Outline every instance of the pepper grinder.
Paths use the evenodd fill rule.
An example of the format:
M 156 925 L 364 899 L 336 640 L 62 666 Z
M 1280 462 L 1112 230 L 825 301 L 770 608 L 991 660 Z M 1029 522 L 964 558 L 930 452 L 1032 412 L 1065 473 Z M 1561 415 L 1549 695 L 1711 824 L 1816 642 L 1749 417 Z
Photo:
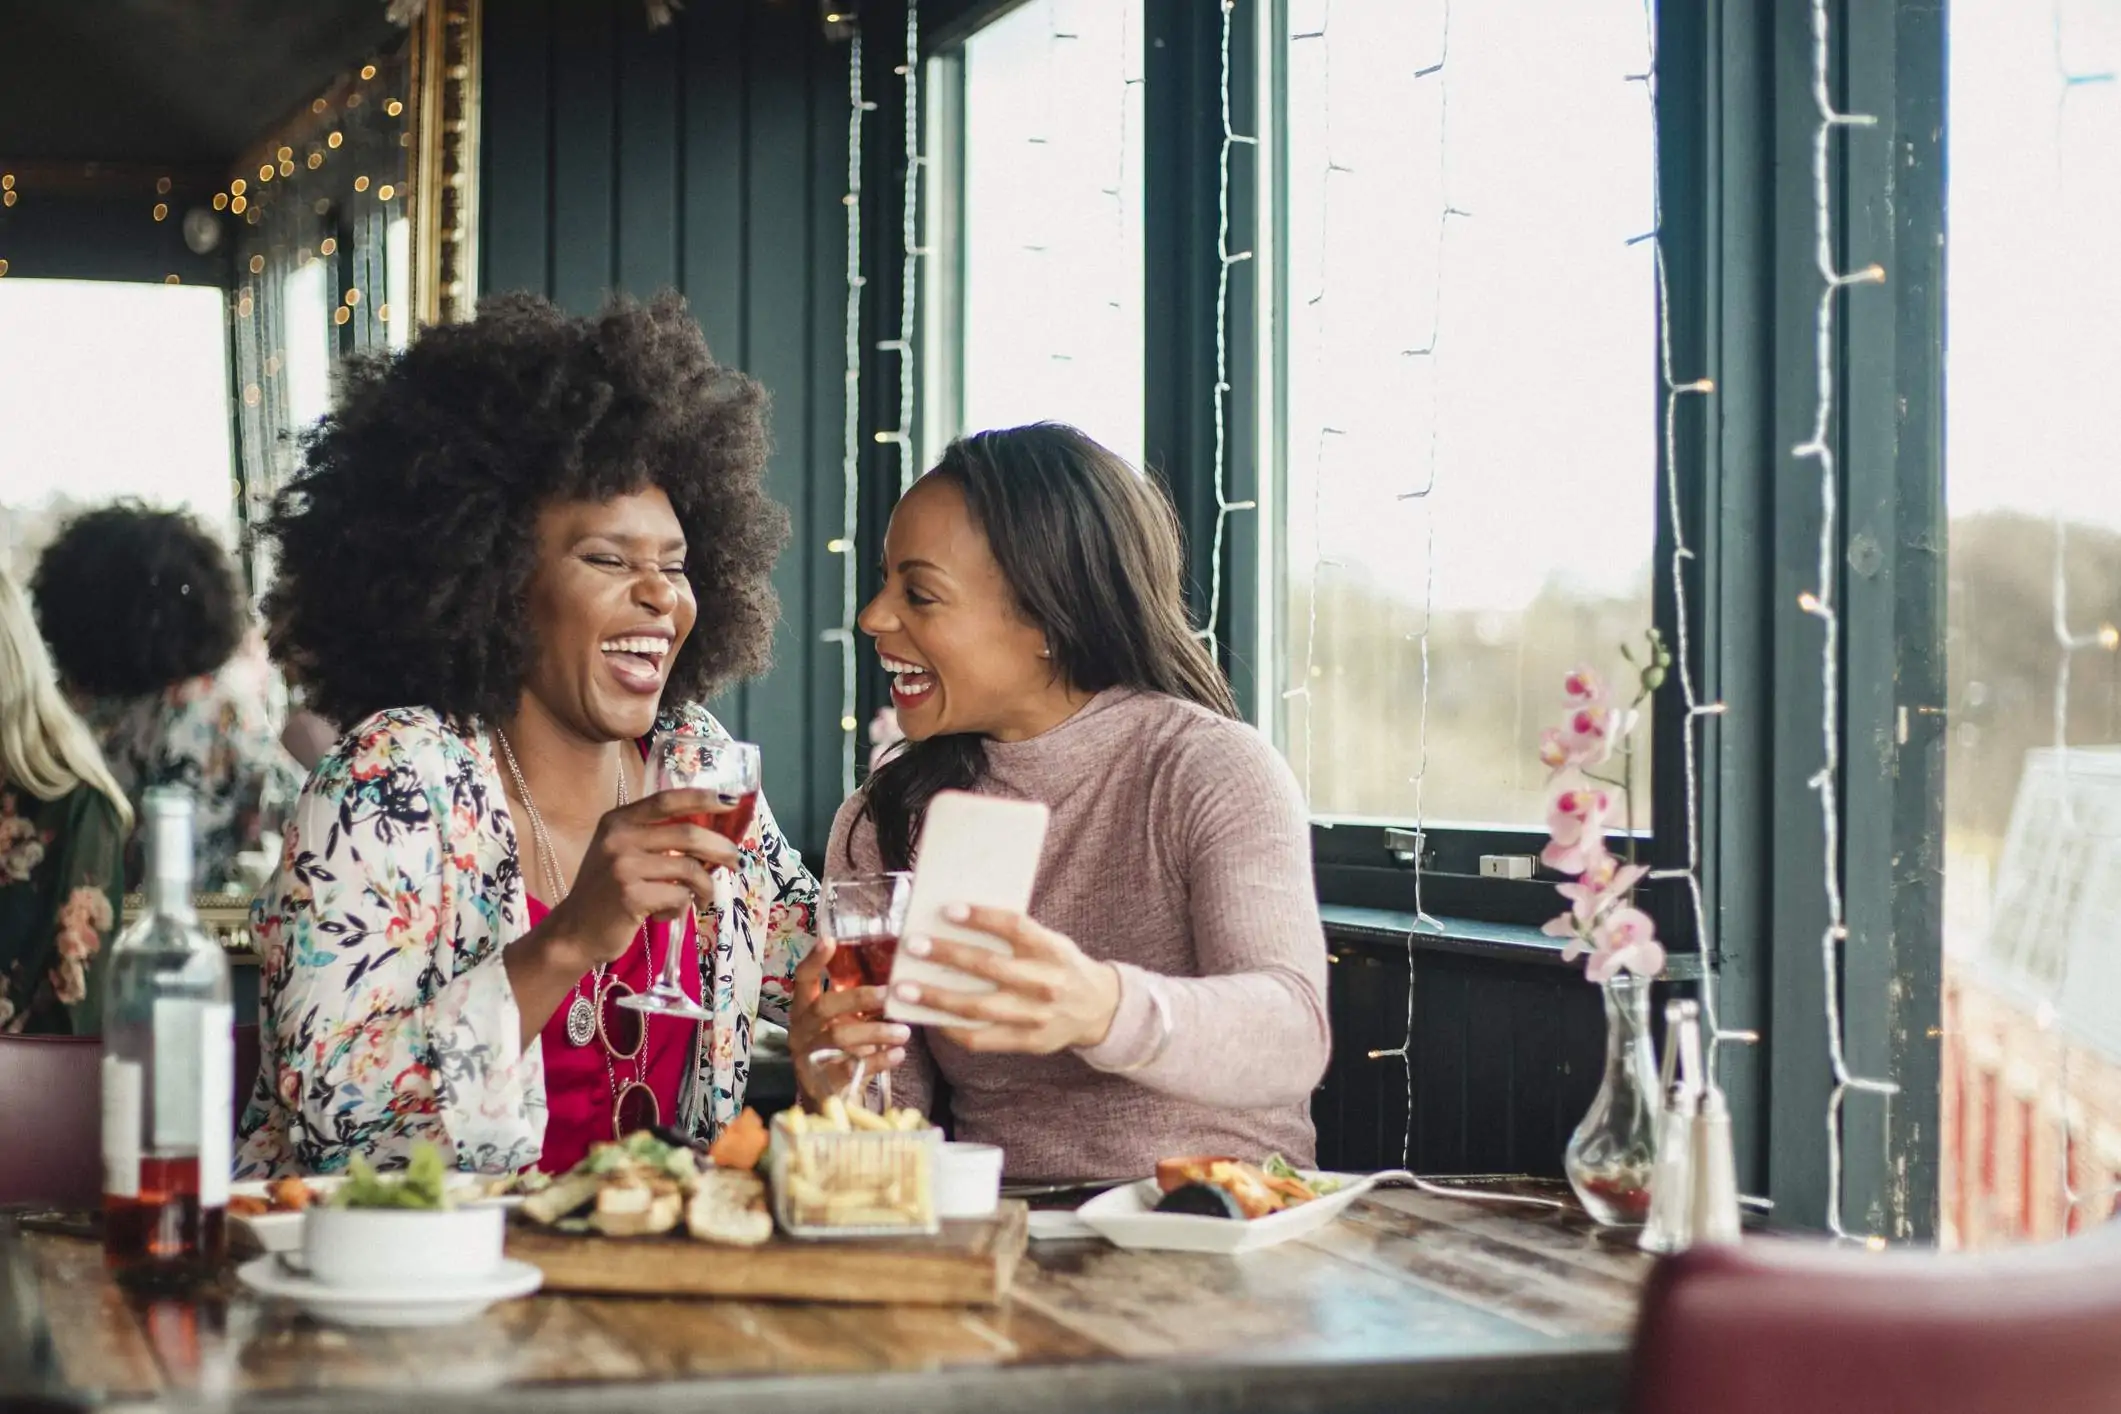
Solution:
M 1742 1231 L 1736 1182 L 1732 1131 L 1726 1096 L 1711 1083 L 1702 1094 L 1693 1130 L 1692 1241 L 1705 1245 L 1737 1245 Z
M 1662 1254 L 1678 1252 L 1688 1245 L 1693 1224 L 1695 1127 L 1698 1099 L 1691 1072 L 1679 1067 L 1684 1026 L 1699 1011 L 1697 1002 L 1674 1000 L 1667 1002 L 1665 1014 L 1665 1048 L 1659 1087 L 1665 1101 L 1659 1119 L 1656 1162 L 1652 1175 L 1650 1212 L 1638 1243 L 1642 1250 Z

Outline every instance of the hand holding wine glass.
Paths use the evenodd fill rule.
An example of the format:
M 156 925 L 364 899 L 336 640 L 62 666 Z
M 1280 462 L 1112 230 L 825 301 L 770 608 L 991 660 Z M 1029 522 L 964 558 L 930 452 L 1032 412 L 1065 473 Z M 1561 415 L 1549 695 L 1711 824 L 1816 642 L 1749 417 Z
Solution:
M 660 733 L 652 740 L 648 758 L 649 784 L 656 793 L 643 803 L 672 822 L 717 835 L 731 847 L 728 862 L 713 871 L 710 886 L 718 915 L 728 913 L 729 869 L 737 864 L 736 850 L 751 825 L 762 783 L 759 747 L 750 743 L 712 740 L 688 733 Z M 654 985 L 646 992 L 621 998 L 619 1004 L 639 1011 L 702 1020 L 711 1019 L 712 1012 L 692 1000 L 684 991 L 680 954 L 684 932 L 674 924 L 668 928 L 663 967 Z M 684 905 L 696 917 L 697 895 Z
M 910 895 L 910 875 L 900 873 L 833 881 L 822 891 L 818 941 L 797 971 L 794 1012 L 789 1043 L 804 1091 L 814 1099 L 860 1086 L 861 1080 L 847 1075 L 856 1061 L 855 1076 L 874 1075 L 878 1080 L 884 1105 L 889 1108 L 889 1070 L 902 1062 L 911 1028 L 882 1018 L 885 991 Z
M 689 792 L 685 799 L 657 796 L 612 810 L 601 819 L 570 890 L 553 908 L 549 928 L 579 946 L 587 966 L 614 960 L 628 949 L 645 918 L 680 914 L 700 899 L 713 900 L 713 874 L 738 862 L 738 849 L 720 835 L 670 816 L 670 806 L 708 808 L 716 802 L 713 797 Z

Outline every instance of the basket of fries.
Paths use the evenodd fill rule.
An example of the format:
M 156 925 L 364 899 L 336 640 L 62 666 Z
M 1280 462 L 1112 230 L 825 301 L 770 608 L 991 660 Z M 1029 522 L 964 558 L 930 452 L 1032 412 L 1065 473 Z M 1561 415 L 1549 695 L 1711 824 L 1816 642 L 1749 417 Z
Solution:
M 774 1118 L 768 1165 L 776 1219 L 784 1232 L 798 1238 L 897 1237 L 932 1234 L 940 1230 L 934 1207 L 933 1179 L 940 1151 L 941 1132 L 916 1111 L 896 1110 L 880 1115 L 833 1097 L 816 1114 L 785 1110 Z

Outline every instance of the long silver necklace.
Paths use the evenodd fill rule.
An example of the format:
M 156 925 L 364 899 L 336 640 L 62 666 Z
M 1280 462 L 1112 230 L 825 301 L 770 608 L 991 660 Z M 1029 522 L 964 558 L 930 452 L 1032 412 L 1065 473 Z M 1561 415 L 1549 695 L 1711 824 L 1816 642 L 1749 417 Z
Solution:
M 565 898 L 568 888 L 561 874 L 551 841 L 511 746 L 505 735 L 496 728 L 495 736 L 528 815 L 546 879 L 547 891 L 555 907 Z M 584 995 L 577 985 L 566 1014 L 565 1033 L 570 1044 L 577 1047 L 586 1046 L 596 1035 L 599 1009 L 602 1003 L 607 964 L 599 963 L 593 969 L 592 995 Z M 629 803 L 629 793 L 621 754 L 617 785 L 617 804 L 622 807 Z

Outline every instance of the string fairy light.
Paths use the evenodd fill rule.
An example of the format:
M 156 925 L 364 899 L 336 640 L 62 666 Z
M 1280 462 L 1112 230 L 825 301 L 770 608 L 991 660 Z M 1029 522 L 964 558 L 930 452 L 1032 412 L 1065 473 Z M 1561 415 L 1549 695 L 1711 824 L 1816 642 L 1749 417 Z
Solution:
M 1313 801 L 1316 728 L 1316 683 L 1322 673 L 1317 660 L 1318 606 L 1326 570 L 1340 563 L 1325 553 L 1323 508 L 1327 441 L 1346 433 L 1321 414 L 1314 446 L 1311 519 L 1312 559 L 1308 592 L 1304 666 L 1299 685 L 1282 692 L 1283 703 L 1300 701 L 1304 704 L 1305 730 L 1301 771 L 1302 791 L 1308 807 Z M 1323 160 L 1319 182 L 1319 264 L 1316 291 L 1306 300 L 1315 317 L 1312 369 L 1314 386 L 1322 388 L 1330 271 L 1331 195 L 1334 175 L 1353 172 L 1334 157 L 1331 94 L 1331 0 L 1321 0 L 1320 20 L 1316 29 L 1289 34 L 1290 44 L 1315 43 L 1320 52 L 1320 114 Z M 1219 566 L 1224 493 L 1218 484 L 1217 558 L 1210 563 Z M 1226 370 L 1219 365 L 1216 392 L 1219 416 Z M 1226 9 L 1224 24 L 1225 55 L 1228 43 L 1229 17 Z M 1226 254 L 1222 278 L 1227 279 L 1228 259 Z M 1228 191 L 1226 160 L 1223 190 Z M 1225 155 L 1229 143 L 1226 117 Z M 1213 576 L 1219 589 L 1220 570 Z
M 1046 181 L 1050 187 L 1058 188 L 1058 169 L 1051 154 L 1062 125 L 1057 119 L 1060 80 L 1058 55 L 1062 44 L 1081 39 L 1080 31 L 1062 27 L 1058 0 L 1045 0 L 1046 40 L 1043 54 L 1044 80 L 1040 88 L 1043 99 L 1043 118 L 1036 130 L 1024 138 L 1025 146 L 1036 149 L 1046 168 Z M 1021 243 L 1021 250 L 1039 257 L 1039 263 L 1048 267 L 1048 272 L 1040 282 L 1056 289 L 1064 282 L 1062 272 L 1051 270 L 1053 247 L 1047 234 L 1041 232 Z M 1055 364 L 1070 364 L 1075 360 L 1073 354 L 1056 348 L 1048 351 L 1048 362 Z M 1121 9 L 1123 26 L 1125 6 L 1123 2 Z
M 897 356 L 899 402 L 897 426 L 875 433 L 876 442 L 895 446 L 901 495 L 910 489 L 915 478 L 913 431 L 915 376 L 913 366 L 919 263 L 929 252 L 921 238 L 920 179 L 926 160 L 920 153 L 919 0 L 907 0 L 904 62 L 898 71 L 904 80 L 904 173 L 901 214 L 902 269 L 899 336 L 879 342 L 876 348 Z
M 1411 1134 L 1415 1103 L 1412 1063 L 1414 1023 L 1414 942 L 1418 932 L 1441 931 L 1441 924 L 1426 912 L 1423 896 L 1423 792 L 1427 767 L 1427 720 L 1430 691 L 1428 644 L 1434 601 L 1434 517 L 1429 518 L 1422 629 L 1410 638 L 1420 643 L 1422 660 L 1415 788 L 1414 923 L 1405 936 L 1408 975 L 1403 1034 L 1400 1045 L 1367 1051 L 1370 1060 L 1397 1060 L 1403 1072 L 1406 1099 L 1401 1161 L 1403 1170 L 1411 1161 Z M 1426 486 L 1399 496 L 1400 501 L 1426 500 L 1436 484 L 1440 443 L 1437 433 L 1440 393 L 1437 376 L 1448 225 L 1467 215 L 1449 196 L 1448 62 L 1451 27 L 1450 0 L 1444 1 L 1436 60 L 1413 71 L 1416 81 L 1435 80 L 1439 96 L 1438 163 L 1440 194 L 1428 340 L 1424 347 L 1401 352 L 1429 361 L 1431 402 Z M 1305 798 L 1313 799 L 1316 686 L 1318 603 L 1325 572 L 1339 563 L 1325 552 L 1323 537 L 1323 490 L 1329 440 L 1347 436 L 1347 430 L 1321 415 L 1313 471 L 1313 554 L 1303 681 L 1283 693 L 1284 700 L 1305 702 L 1305 748 L 1302 773 Z M 1322 97 L 1320 111 L 1324 153 L 1320 183 L 1320 262 L 1317 288 L 1307 303 L 1317 314 L 1314 350 L 1314 381 L 1323 387 L 1324 324 L 1330 291 L 1331 194 L 1336 175 L 1351 175 L 1354 170 L 1335 156 L 1332 133 L 1330 0 L 1325 0 L 1317 28 L 1289 35 L 1291 42 L 1314 42 L 1320 49 Z M 1422 1190 L 1456 1196 L 1502 1197 L 1441 1188 L 1403 1174 Z
M 1819 469 L 1821 500 L 1817 588 L 1800 596 L 1800 608 L 1822 622 L 1821 705 L 1823 764 L 1809 782 L 1819 797 L 1823 840 L 1823 880 L 1827 918 L 1821 937 L 1825 1016 L 1832 1083 L 1826 1104 L 1827 1162 L 1826 1220 L 1832 1237 L 1852 1240 L 1842 1221 L 1843 1111 L 1850 1092 L 1890 1096 L 1899 1092 L 1895 1082 L 1857 1075 L 1847 1061 L 1839 996 L 1840 958 L 1848 934 L 1840 874 L 1839 761 L 1839 615 L 1836 592 L 1838 474 L 1832 441 L 1836 302 L 1846 288 L 1884 282 L 1884 267 L 1874 264 L 1852 271 L 1841 271 L 1835 257 L 1832 193 L 1831 141 L 1837 128 L 1875 127 L 1876 116 L 1839 111 L 1834 105 L 1830 88 L 1831 57 L 1826 0 L 1810 0 L 1812 89 L 1818 120 L 1813 139 L 1812 180 L 1816 266 L 1822 284 L 1814 318 L 1815 400 L 1811 435 L 1792 450 L 1796 459 L 1813 461 Z
M 827 551 L 841 557 L 842 612 L 839 625 L 824 632 L 822 640 L 839 645 L 841 661 L 841 779 L 843 796 L 853 794 L 858 743 L 856 624 L 859 602 L 857 543 L 860 493 L 859 453 L 861 352 L 860 333 L 860 301 L 866 281 L 862 273 L 862 197 L 863 117 L 877 106 L 863 95 L 863 43 L 859 25 L 851 28 L 848 83 L 848 161 L 844 204 L 846 212 L 842 492 L 842 518 L 839 536 L 828 543 Z
M 2071 785 L 2071 761 L 2067 738 L 2073 667 L 2077 655 L 2092 648 L 2110 652 L 2121 649 L 2121 630 L 2108 623 L 2089 631 L 2072 630 L 2069 596 L 2067 518 L 2059 495 L 2052 506 L 2051 629 L 2057 650 L 2052 729 L 2057 772 L 2058 813 L 2064 833 L 2081 832 Z M 2071 99 L 2090 87 L 2115 85 L 2117 76 L 2114 70 L 2078 70 L 2066 62 L 2062 0 L 2054 0 L 2051 11 L 2052 56 L 2057 88 L 2054 116 L 2055 178 L 2058 197 L 2067 197 L 2064 149 L 2066 121 Z M 2059 1155 L 2066 1227 L 2085 1203 L 2121 1190 L 2105 1184 L 2087 1193 L 2078 1191 L 2070 1157 L 2074 1144 L 2071 1117 L 2071 1046 L 2066 1035 L 2057 1040 L 2055 1119 L 2060 1140 Z M 2036 1029 L 2045 1035 L 2055 1029 L 2059 1001 L 2070 994 L 2073 948 L 2064 940 L 2053 1001 L 2041 1004 L 2035 1016 Z
M 1643 72 L 1626 76 L 1628 82 L 1642 85 L 1650 115 L 1652 167 L 1652 230 L 1630 242 L 1650 246 L 1655 282 L 1665 508 L 1672 549 L 1668 570 L 1674 601 L 1676 651 L 1671 673 L 1682 699 L 1681 760 L 1684 795 L 1684 863 L 1650 871 L 1649 879 L 1684 881 L 1702 971 L 1697 987 L 1707 1039 L 1703 1064 L 1710 1084 L 1714 1084 L 1720 1045 L 1724 1042 L 1758 1042 L 1756 1031 L 1727 1031 L 1721 1026 L 1716 954 L 1702 883 L 1699 735 L 1707 720 L 1724 715 L 1726 703 L 1701 701 L 1691 662 L 1691 605 L 1685 568 L 1696 556 L 1687 539 L 1680 494 L 1678 415 L 1682 398 L 1712 396 L 1717 388 L 1709 376 L 1681 382 L 1675 372 L 1667 262 L 1663 236 L 1662 116 L 1659 104 L 1659 58 L 1654 0 L 1643 0 L 1647 61 Z
M 1124 248 L 1126 244 L 1127 218 L 1128 135 L 1131 125 L 1131 109 L 1135 95 L 1145 87 L 1145 75 L 1129 72 L 1134 67 L 1132 57 L 1139 53 L 1138 44 L 1130 41 L 1129 20 L 1135 5 L 1130 0 L 1119 7 L 1117 62 L 1116 67 L 1121 77 L 1117 126 L 1117 167 L 1112 184 L 1100 190 L 1113 202 L 1114 248 Z M 1123 312 L 1124 303 L 1116 289 L 1106 306 L 1116 313 Z M 1224 93 L 1227 102 L 1228 84 L 1225 76 Z
M 1230 395 L 1228 309 L 1232 267 L 1253 259 L 1253 250 L 1233 251 L 1230 246 L 1232 177 L 1230 156 L 1236 146 L 1258 147 L 1257 135 L 1237 133 L 1232 120 L 1232 35 L 1236 0 L 1220 0 L 1219 112 L 1221 133 L 1218 160 L 1217 288 L 1215 312 L 1215 373 L 1213 389 L 1213 455 L 1216 513 L 1212 533 L 1209 580 L 1210 611 L 1199 635 L 1214 651 L 1219 641 L 1223 561 L 1229 516 L 1238 511 L 1256 510 L 1257 500 L 1235 500 L 1230 495 L 1227 448 L 1228 400 Z M 1306 750 L 1308 758 L 1310 733 L 1307 711 Z M 1305 794 L 1310 794 L 1307 766 Z M 1124 163 L 1124 127 L 1121 158 Z
M 1425 788 L 1429 759 L 1429 717 L 1432 683 L 1430 651 L 1435 599 L 1435 517 L 1433 508 L 1424 504 L 1425 542 L 1421 628 L 1410 638 L 1419 645 L 1420 668 L 1416 728 L 1416 770 L 1410 781 L 1414 788 L 1413 922 L 1404 938 L 1408 976 L 1403 1036 L 1399 1046 L 1370 1051 L 1371 1059 L 1398 1059 L 1403 1071 L 1406 1097 L 1401 1166 L 1410 1165 L 1415 1086 L 1412 1064 L 1415 1014 L 1414 943 L 1420 932 L 1443 932 L 1442 924 L 1427 913 L 1424 898 L 1426 838 Z M 1428 337 L 1421 347 L 1402 350 L 1402 357 L 1422 360 L 1427 366 L 1429 393 L 1429 432 L 1424 485 L 1398 495 L 1400 502 L 1428 502 L 1439 476 L 1443 310 L 1450 223 L 1470 215 L 1452 201 L 1450 186 L 1449 104 L 1450 96 L 1449 54 L 1452 29 L 1450 0 L 1443 0 L 1436 60 L 1413 71 L 1416 82 L 1434 81 L 1438 104 L 1437 147 L 1438 204 Z

